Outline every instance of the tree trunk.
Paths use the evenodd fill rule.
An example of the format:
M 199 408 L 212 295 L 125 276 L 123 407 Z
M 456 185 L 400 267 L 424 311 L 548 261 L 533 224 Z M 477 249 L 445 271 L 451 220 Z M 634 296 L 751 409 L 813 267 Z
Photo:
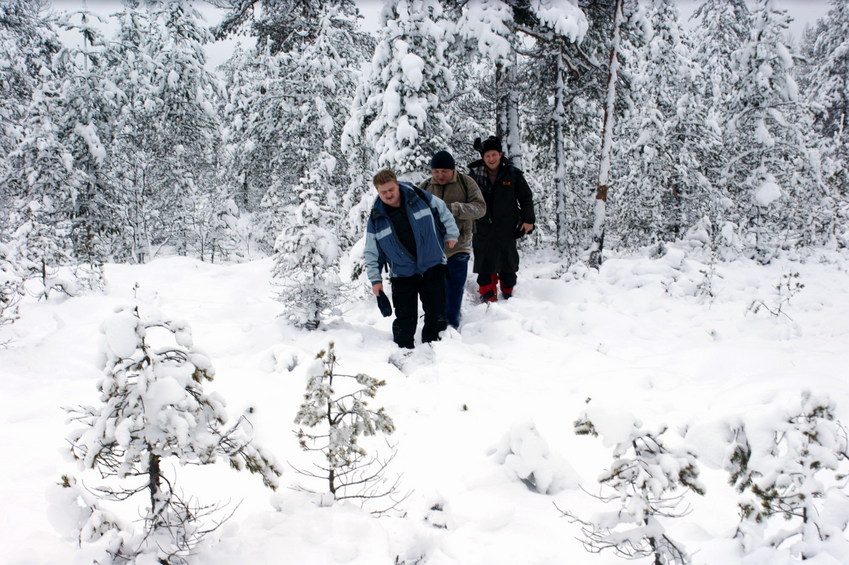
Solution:
M 521 141 L 519 118 L 519 109 L 518 68 L 517 55 L 514 51 L 510 56 L 510 63 L 499 63 L 496 68 L 496 83 L 499 87 L 496 109 L 497 116 L 496 129 L 496 135 L 502 139 L 503 147 L 505 154 L 517 168 L 522 168 Z
M 566 193 L 567 189 L 565 176 L 566 168 L 565 139 L 564 127 L 565 123 L 565 86 L 567 70 L 565 66 L 562 44 L 557 51 L 556 83 L 554 97 L 554 111 L 553 122 L 554 128 L 555 170 L 554 177 L 555 189 L 556 231 L 556 244 L 562 248 L 568 239 L 566 205 Z
M 153 528 L 160 523 L 159 517 L 164 507 L 160 499 L 161 481 L 160 457 L 151 452 L 149 454 L 148 474 L 149 478 L 148 490 L 149 488 L 151 507 L 151 520 Z
M 606 97 L 602 130 L 602 140 L 593 227 L 589 262 L 591 267 L 598 268 L 602 262 L 602 258 L 606 217 L 606 206 L 611 162 L 613 127 L 619 59 L 621 36 L 621 27 L 624 19 L 623 14 L 623 0 L 616 0 L 614 7 L 615 12 L 614 17 L 609 60 Z

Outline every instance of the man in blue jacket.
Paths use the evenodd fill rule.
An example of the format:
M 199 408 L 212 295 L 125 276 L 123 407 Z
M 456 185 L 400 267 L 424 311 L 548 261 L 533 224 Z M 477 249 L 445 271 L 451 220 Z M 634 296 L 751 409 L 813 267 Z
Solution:
M 390 277 L 395 318 L 393 322 L 393 340 L 399 347 L 413 349 L 417 323 L 419 298 L 424 312 L 424 326 L 422 330 L 422 342 L 426 343 L 439 340 L 439 335 L 447 326 L 445 315 L 445 247 L 453 248 L 459 236 L 459 230 L 451 213 L 443 201 L 409 183 L 399 181 L 392 170 L 381 170 L 374 176 L 373 183 L 378 192 L 367 224 L 366 243 L 364 253 L 368 276 L 376 297 L 383 290 L 382 269 L 388 264 Z

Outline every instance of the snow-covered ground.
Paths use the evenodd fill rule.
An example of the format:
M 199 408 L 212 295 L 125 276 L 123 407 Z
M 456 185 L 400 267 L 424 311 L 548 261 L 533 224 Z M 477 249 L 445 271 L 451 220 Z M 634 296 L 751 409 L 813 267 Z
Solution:
M 162 258 L 142 266 L 108 265 L 106 294 L 24 303 L 18 323 L 1 328 L 0 341 L 12 340 L 0 352 L 0 489 L 2 562 L 11 564 L 92 563 L 92 549 L 78 548 L 69 510 L 61 504 L 59 477 L 70 472 L 94 487 L 100 477 L 80 471 L 68 457 L 65 405 L 98 404 L 100 325 L 116 307 L 136 302 L 190 323 L 196 345 L 206 351 L 216 368 L 216 379 L 205 387 L 226 399 L 231 418 L 248 415 L 258 440 L 285 469 L 278 492 L 265 489 L 257 476 L 231 470 L 226 464 L 177 468 L 178 487 L 203 503 L 230 502 L 236 513 L 201 550 L 196 562 L 207 565 L 306 564 L 550 565 L 620 563 L 613 552 L 587 553 L 579 542 L 580 526 L 563 517 L 558 508 L 588 518 L 601 504 L 583 491 L 599 492 L 597 477 L 612 465 L 612 445 L 626 438 L 635 417 L 650 429 L 664 425 L 699 457 L 705 496 L 689 495 L 690 515 L 664 521 L 670 536 L 686 548 L 695 564 L 784 563 L 780 555 L 759 553 L 744 560 L 731 538 L 738 524 L 737 495 L 720 466 L 728 451 L 727 430 L 735 421 L 763 427 L 773 412 L 798 410 L 802 390 L 831 397 L 841 420 L 849 424 L 849 255 L 827 250 L 762 266 L 743 260 L 709 266 L 701 253 L 675 246 L 662 257 L 612 256 L 598 272 L 577 268 L 562 270 L 554 256 L 526 253 L 514 299 L 485 306 L 476 304 L 471 273 L 463 325 L 431 348 L 419 346 L 403 363 L 392 364 L 391 318 L 382 318 L 373 299 L 365 296 L 317 331 L 298 330 L 283 323 L 269 285 L 270 259 L 237 265 L 210 265 L 186 258 Z M 400 475 L 400 491 L 410 493 L 397 512 L 378 518 L 352 504 L 320 505 L 316 496 L 291 488 L 297 485 L 321 489 L 287 465 L 307 467 L 313 456 L 302 452 L 292 430 L 312 360 L 332 340 L 343 372 L 367 374 L 387 381 L 370 405 L 384 407 L 398 428 L 390 438 L 398 452 L 387 475 Z M 550 480 L 548 495 L 530 491 L 516 475 L 529 470 Z M 601 437 L 576 436 L 574 421 L 589 412 Z M 848 553 L 817 556 L 811 563 L 849 563 Z M 367 448 L 388 454 L 385 442 L 369 442 Z M 139 517 L 135 508 L 121 510 L 129 520 Z

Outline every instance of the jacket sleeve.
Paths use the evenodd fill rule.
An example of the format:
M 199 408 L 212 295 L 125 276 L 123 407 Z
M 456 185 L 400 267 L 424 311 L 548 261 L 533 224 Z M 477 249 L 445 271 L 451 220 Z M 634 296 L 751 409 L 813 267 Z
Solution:
M 372 285 L 382 282 L 382 276 L 381 272 L 384 264 L 386 262 L 382 252 L 378 247 L 375 232 L 375 227 L 370 219 L 367 224 L 366 237 L 364 252 L 365 264 L 368 278 Z
M 532 192 L 521 171 L 517 169 L 515 171 L 515 191 L 518 204 L 520 211 L 520 216 L 523 223 L 536 224 L 535 212 Z
M 467 198 L 466 202 L 454 202 L 450 204 L 450 209 L 455 218 L 461 220 L 476 220 L 484 216 L 486 212 L 486 203 L 479 187 L 473 178 L 467 175 L 463 175 L 462 181 L 458 179 L 458 183 L 465 183 Z M 458 178 L 461 173 L 458 172 Z
M 443 224 L 446 230 L 446 234 L 444 240 L 445 242 L 452 241 L 456 242 L 459 238 L 459 229 L 450 210 L 443 200 L 433 195 L 428 193 L 431 198 L 431 206 L 439 213 L 439 217 Z

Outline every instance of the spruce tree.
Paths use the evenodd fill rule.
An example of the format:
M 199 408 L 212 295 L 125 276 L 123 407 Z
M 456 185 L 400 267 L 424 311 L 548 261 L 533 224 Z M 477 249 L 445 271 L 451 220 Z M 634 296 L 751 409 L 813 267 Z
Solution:
M 706 189 L 698 173 L 704 153 L 700 145 L 702 140 L 710 135 L 703 126 L 706 112 L 697 93 L 691 87 L 697 72 L 683 37 L 677 10 L 671 0 L 653 0 L 644 4 L 643 19 L 645 29 L 642 39 L 634 46 L 625 62 L 625 71 L 630 78 L 629 105 L 620 123 L 617 139 L 620 145 L 615 164 L 618 189 L 612 196 L 612 219 L 618 227 L 617 234 L 624 245 L 631 247 L 676 240 L 703 215 Z
M 445 45 L 450 39 L 451 23 L 445 19 L 443 10 L 438 0 L 394 0 L 385 6 L 381 19 L 380 40 L 351 111 L 351 117 L 345 128 L 344 149 L 364 142 L 373 147 L 377 166 L 391 168 L 400 174 L 427 170 L 430 157 L 435 151 L 446 148 L 452 129 L 440 108 L 455 89 L 455 80 L 446 60 Z
M 849 3 L 845 0 L 831 0 L 832 7 L 829 11 L 806 36 L 803 51 L 805 62 L 800 70 L 800 83 L 807 103 L 812 105 L 815 110 L 814 124 L 819 135 L 819 145 L 822 158 L 822 176 L 827 188 L 827 199 L 834 202 L 833 207 L 837 211 L 833 224 L 837 231 L 835 235 L 843 246 L 849 246 L 849 232 L 845 228 L 849 219 L 849 149 L 849 128 L 846 123 L 849 118 Z
M 324 188 L 326 177 L 315 171 L 308 171 L 297 188 L 301 202 L 287 226 L 276 242 L 273 273 L 273 285 L 278 288 L 277 297 L 284 307 L 284 315 L 296 326 L 315 330 L 320 323 L 341 301 L 342 284 L 339 277 L 338 268 L 340 252 L 339 241 L 332 228 L 336 214 L 328 203 Z
M 785 43 L 784 34 L 789 24 L 787 13 L 777 9 L 773 0 L 759 0 L 754 16 L 751 35 L 734 54 L 734 69 L 736 76 L 730 89 L 725 125 L 730 152 L 719 179 L 733 203 L 730 215 L 748 239 L 748 248 L 760 262 L 768 262 L 782 248 L 821 242 L 822 234 L 833 231 L 831 224 L 833 215 L 822 209 L 825 190 L 817 172 L 818 164 L 816 157 L 810 150 L 814 145 L 810 137 L 812 115 L 799 96 L 798 86 L 792 74 L 795 54 L 793 48 Z

